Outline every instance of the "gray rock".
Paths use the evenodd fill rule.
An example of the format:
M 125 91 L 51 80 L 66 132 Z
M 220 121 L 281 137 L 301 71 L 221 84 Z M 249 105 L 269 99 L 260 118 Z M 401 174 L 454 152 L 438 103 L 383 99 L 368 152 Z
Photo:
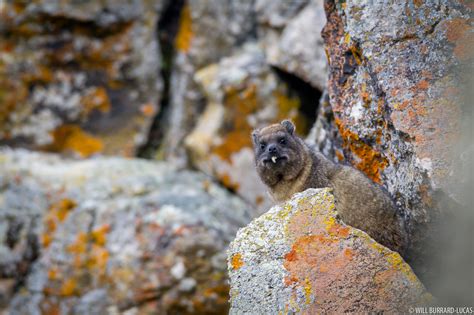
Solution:
M 239 231 L 228 252 L 228 265 L 231 287 L 231 307 L 230 314 L 309 314 L 328 313 L 332 314 L 381 312 L 398 313 L 407 312 L 410 306 L 426 305 L 432 298 L 410 268 L 397 253 L 393 252 L 377 243 L 363 232 L 344 224 L 338 217 L 333 197 L 329 189 L 309 189 L 297 194 L 287 202 L 274 207 Z
M 194 126 L 203 108 L 204 102 L 202 92 L 193 79 L 194 73 L 201 68 L 217 61 L 221 58 L 230 55 L 244 42 L 253 36 L 255 25 L 254 0 L 234 1 L 227 0 L 223 1 L 217 0 L 210 1 L 190 1 L 181 13 L 180 24 L 176 40 L 176 52 L 170 86 L 170 100 L 163 124 L 166 124 L 160 153 L 168 160 L 182 166 L 187 164 L 187 157 L 183 145 L 184 139 Z
M 129 1 L 39 1 L 19 5 L 7 4 L 2 9 L 1 35 L 2 41 L 2 60 L 0 64 L 1 102 L 5 109 L 0 116 L 0 143 L 21 147 L 50 150 L 83 157 L 98 153 L 132 155 L 145 140 L 159 101 L 162 85 L 159 75 L 160 63 L 159 45 L 156 36 L 156 25 L 161 9 L 161 4 L 153 4 L 139 0 Z
M 424 268 L 439 249 L 434 246 L 437 242 L 430 238 L 437 236 L 436 221 L 443 222 L 443 216 L 458 198 L 454 189 L 459 176 L 455 176 L 454 167 L 460 164 L 459 157 L 453 154 L 460 132 L 462 106 L 460 88 L 463 84 L 460 80 L 472 67 L 467 66 L 472 58 L 472 35 L 467 6 L 456 2 L 442 1 L 399 1 L 389 5 L 384 1 L 369 1 L 347 2 L 328 1 L 326 6 L 328 22 L 323 31 L 323 35 L 330 58 L 328 89 L 329 115 L 319 115 L 320 129 L 330 140 L 332 149 L 325 152 L 332 152 L 335 159 L 354 165 L 375 181 L 385 186 L 397 202 L 404 215 L 410 234 L 412 250 L 406 257 L 418 273 L 425 275 L 424 280 L 432 279 L 434 275 L 426 275 Z M 439 204 L 440 196 L 447 202 L 450 206 Z M 324 140 L 320 142 L 323 147 L 329 142 Z
M 188 313 L 213 310 L 223 312 L 227 310 L 228 288 L 223 253 L 239 227 L 249 221 L 250 215 L 247 205 L 215 184 L 205 175 L 187 171 L 177 171 L 169 164 L 117 158 L 99 158 L 82 161 L 65 160 L 55 156 L 19 150 L 3 149 L 0 153 L 0 171 L 4 182 L 16 184 L 3 185 L 0 195 L 0 214 L 6 225 L 1 228 L 0 272 L 8 278 L 18 281 L 25 280 L 25 286 L 9 300 L 8 310 L 12 315 L 38 312 L 85 313 L 98 314 L 114 310 L 120 312 L 134 309 L 139 312 L 155 312 L 172 313 L 183 309 Z M 19 239 L 12 248 L 7 241 L 8 232 Z M 27 251 L 37 250 L 37 257 L 26 261 Z M 17 264 L 10 263 L 11 257 L 18 257 Z M 29 269 L 23 272 L 24 264 L 29 264 Z M 35 239 L 35 243 L 27 242 L 31 237 Z M 8 265 L 13 272 L 6 274 Z M 21 228 L 13 229 L 19 221 Z M 18 200 L 29 200 L 29 204 Z
M 264 38 L 265 47 L 268 63 L 278 67 L 303 79 L 321 91 L 325 90 L 327 78 L 327 59 L 324 48 L 324 43 L 321 35 L 321 31 L 326 22 L 326 19 L 322 0 L 313 0 L 307 5 L 294 17 L 288 22 L 278 38 L 269 35 L 268 39 Z
M 185 144 L 193 164 L 201 170 L 217 178 L 226 186 L 235 191 L 246 200 L 256 207 L 257 213 L 272 204 L 266 188 L 259 178 L 255 168 L 255 164 L 251 138 L 251 130 L 289 118 L 301 123 L 298 127 L 303 127 L 306 121 L 304 115 L 299 111 L 301 104 L 300 99 L 289 95 L 287 85 L 279 79 L 266 62 L 263 50 L 258 43 L 247 43 L 242 49 L 233 55 L 222 59 L 219 63 L 208 66 L 196 73 L 195 78 L 204 92 L 207 100 L 207 104 L 194 129 L 185 139 Z M 304 127 L 297 131 L 304 131 Z

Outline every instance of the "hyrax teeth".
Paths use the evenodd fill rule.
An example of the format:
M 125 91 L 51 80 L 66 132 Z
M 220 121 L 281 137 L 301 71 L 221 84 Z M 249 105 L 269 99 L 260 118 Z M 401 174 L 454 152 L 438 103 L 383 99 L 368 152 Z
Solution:
M 276 163 L 277 161 L 277 157 L 276 156 L 272 156 L 271 160 L 272 160 L 273 163 Z

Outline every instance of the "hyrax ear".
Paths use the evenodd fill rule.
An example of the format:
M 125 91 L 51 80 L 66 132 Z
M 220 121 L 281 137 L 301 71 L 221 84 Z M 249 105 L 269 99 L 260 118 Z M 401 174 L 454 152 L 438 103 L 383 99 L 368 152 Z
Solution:
M 253 129 L 251 136 L 252 134 L 252 140 L 255 147 L 258 143 L 259 133 L 259 129 L 255 129 L 254 131 Z
M 284 126 L 287 131 L 290 135 L 294 135 L 293 134 L 295 130 L 295 125 L 289 120 L 283 120 L 280 124 Z

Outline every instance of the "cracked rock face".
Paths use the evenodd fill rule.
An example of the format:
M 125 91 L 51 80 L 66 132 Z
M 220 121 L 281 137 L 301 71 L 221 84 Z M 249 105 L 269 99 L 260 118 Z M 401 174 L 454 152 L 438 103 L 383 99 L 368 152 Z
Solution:
M 225 258 L 225 250 L 239 227 L 247 223 L 250 217 L 246 204 L 219 187 L 204 175 L 186 171 L 177 171 L 168 165 L 140 160 L 127 160 L 119 158 L 100 158 L 84 161 L 65 160 L 55 156 L 18 150 L 1 150 L 0 158 L 0 306 L 12 314 L 56 313 L 81 314 L 101 314 L 127 311 L 148 314 L 225 313 L 228 308 L 228 289 Z
M 160 54 L 155 31 L 162 4 L 154 5 L 146 1 L 135 0 L 131 1 L 41 1 L 17 3 L 3 3 L 0 15 L 0 102 L 2 106 L 0 113 L 0 143 L 13 146 L 67 153 L 76 156 L 85 157 L 98 153 L 133 156 L 138 146 L 144 143 L 153 117 L 156 112 L 161 90 L 161 80 L 159 76 Z
M 455 165 L 461 163 L 460 156 L 452 156 L 460 130 L 461 119 L 466 109 L 461 106 L 460 78 L 473 67 L 465 66 L 472 58 L 473 36 L 469 29 L 469 7 L 454 1 L 400 1 L 387 5 L 385 1 L 364 1 L 350 2 L 326 1 L 325 5 L 328 21 L 323 32 L 329 59 L 328 97 L 323 100 L 317 125 L 319 129 L 319 143 L 323 152 L 332 153 L 335 160 L 350 163 L 362 171 L 373 180 L 385 186 L 401 208 L 410 234 L 412 248 L 407 258 L 421 275 L 426 272 L 421 266 L 426 264 L 437 242 L 426 239 L 437 234 L 433 224 L 448 210 L 438 203 L 439 196 L 445 196 L 452 201 L 457 200 Z
M 277 314 L 281 313 L 314 314 L 322 313 L 341 314 L 346 312 L 357 313 L 377 312 L 400 313 L 406 312 L 410 306 L 427 304 L 432 298 L 410 268 L 397 253 L 390 250 L 377 243 L 362 231 L 346 225 L 339 220 L 332 195 L 329 189 L 311 189 L 295 195 L 290 201 L 274 207 L 239 231 L 235 240 L 231 243 L 228 253 L 228 266 L 231 288 L 231 314 Z

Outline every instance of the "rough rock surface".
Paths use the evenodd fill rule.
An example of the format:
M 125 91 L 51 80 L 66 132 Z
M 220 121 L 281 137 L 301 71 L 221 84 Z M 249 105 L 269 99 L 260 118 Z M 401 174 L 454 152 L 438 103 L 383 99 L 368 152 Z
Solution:
M 252 35 L 255 22 L 253 10 L 254 0 L 232 1 L 214 0 L 210 1 L 190 1 L 182 7 L 179 23 L 179 28 L 174 42 L 175 53 L 170 81 L 170 97 L 163 123 L 165 126 L 160 155 L 180 165 L 185 165 L 187 158 L 184 149 L 183 142 L 186 135 L 192 130 L 203 107 L 204 102 L 202 92 L 193 79 L 194 73 L 201 68 L 216 62 L 221 58 L 232 54 L 235 48 L 239 47 L 242 43 Z
M 314 87 L 321 91 L 325 90 L 327 78 L 327 60 L 324 48 L 324 43 L 321 35 L 321 31 L 326 23 L 326 19 L 323 4 L 324 0 L 315 0 L 310 2 L 305 6 L 294 16 L 290 19 L 278 18 L 274 16 L 278 11 L 271 7 L 277 6 L 279 2 L 272 2 L 273 6 L 267 1 L 260 1 L 260 7 L 257 3 L 257 9 L 261 10 L 265 10 L 258 15 L 259 21 L 262 25 L 262 41 L 265 47 L 265 51 L 268 63 L 295 75 L 310 83 Z M 279 4 L 290 6 L 282 11 L 288 14 L 301 6 L 305 1 L 285 1 Z M 314 104 L 317 105 L 317 100 L 314 100 Z M 266 19 L 265 12 L 269 15 Z
M 290 313 L 309 314 L 330 313 L 330 314 L 379 312 L 392 313 L 404 313 L 413 305 L 422 305 L 431 301 L 431 296 L 399 254 L 391 251 L 376 242 L 363 232 L 342 223 L 337 216 L 333 197 L 329 189 L 311 189 L 295 195 L 289 202 L 274 207 L 239 231 L 235 240 L 231 243 L 228 253 L 228 264 L 231 286 L 231 314 L 286 314 Z
M 247 223 L 251 218 L 246 204 L 215 184 L 207 176 L 187 171 L 177 171 L 167 164 L 117 158 L 100 158 L 83 161 L 63 160 L 56 156 L 4 149 L 0 153 L 0 308 L 6 307 L 10 314 L 102 314 L 128 311 L 141 314 L 225 313 L 228 308 L 228 291 L 225 250 L 239 227 Z
M 460 120 L 465 110 L 460 105 L 460 79 L 463 71 L 472 71 L 472 66 L 462 69 L 462 65 L 472 63 L 473 37 L 468 7 L 456 1 L 436 1 L 398 1 L 389 5 L 384 1 L 364 1 L 350 2 L 326 1 L 325 7 L 328 21 L 323 32 L 329 58 L 329 73 L 327 106 L 320 108 L 318 127 L 325 135 L 319 137 L 323 152 L 334 153 L 334 159 L 353 164 L 376 182 L 383 184 L 395 199 L 403 212 L 410 234 L 412 249 L 407 258 L 417 272 L 424 273 L 419 267 L 425 263 L 434 241 L 425 242 L 426 237 L 437 233 L 430 231 L 444 210 L 436 203 L 440 194 L 456 200 L 454 164 L 460 164 L 460 156 L 451 156 L 460 132 Z
M 200 116 L 195 128 L 186 138 L 185 143 L 194 165 L 209 174 L 213 175 L 228 187 L 232 189 L 260 209 L 267 209 L 270 203 L 265 187 L 261 182 L 256 172 L 251 139 L 250 135 L 253 129 L 288 118 L 295 120 L 300 130 L 304 132 L 308 125 L 306 119 L 299 110 L 301 103 L 298 97 L 289 95 L 287 85 L 281 81 L 265 62 L 265 56 L 260 46 L 254 43 L 248 43 L 241 51 L 230 57 L 224 58 L 217 64 L 210 65 L 196 73 L 195 79 L 202 87 L 205 92 L 207 103 L 204 113 Z
M 160 54 L 155 32 L 161 5 L 142 0 L 124 1 L 48 1 L 4 2 L 0 11 L 0 121 L 0 143 L 16 146 L 70 153 L 84 157 L 97 153 L 134 155 L 137 147 L 144 142 L 157 107 L 161 88 L 161 80 L 159 76 Z

